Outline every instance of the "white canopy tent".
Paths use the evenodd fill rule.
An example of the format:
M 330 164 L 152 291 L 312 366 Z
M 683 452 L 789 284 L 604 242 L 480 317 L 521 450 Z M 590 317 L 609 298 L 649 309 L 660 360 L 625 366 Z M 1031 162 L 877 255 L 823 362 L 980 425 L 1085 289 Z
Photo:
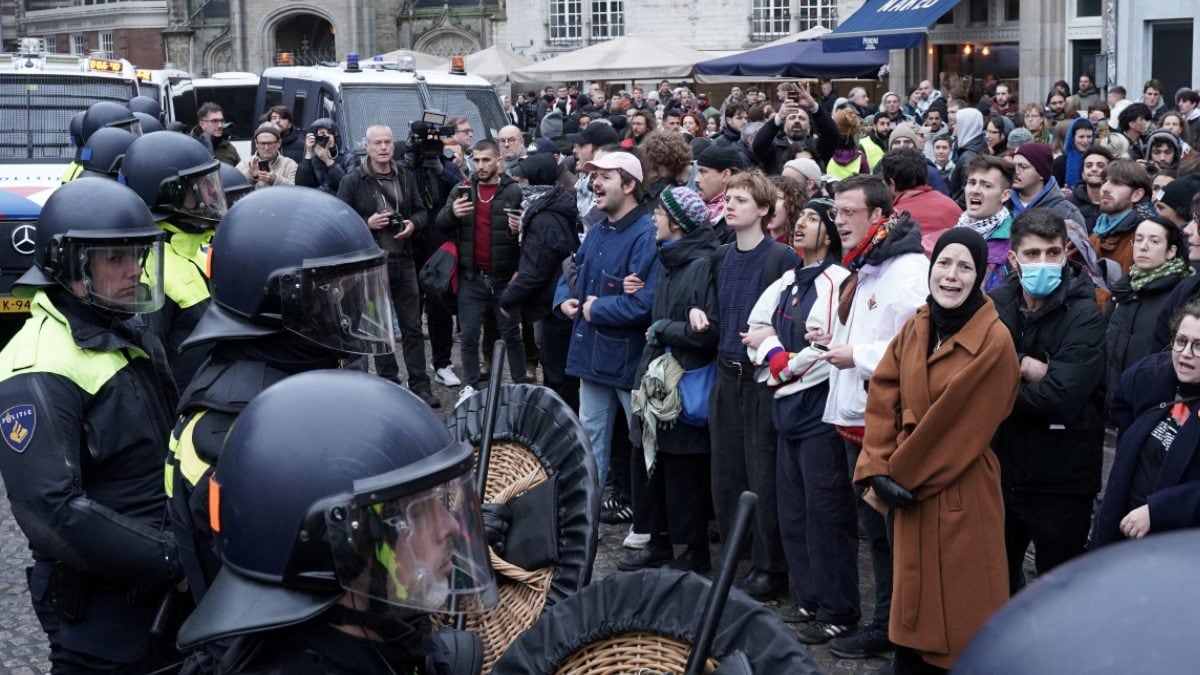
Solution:
M 709 54 L 646 37 L 629 35 L 589 46 L 520 68 L 510 75 L 512 82 L 554 82 L 600 80 L 640 80 L 673 79 L 689 76 L 695 63 L 712 58 Z
M 467 73 L 485 78 L 493 84 L 498 85 L 508 82 L 512 72 L 518 69 L 535 63 L 532 59 L 496 46 L 465 56 L 464 60 Z

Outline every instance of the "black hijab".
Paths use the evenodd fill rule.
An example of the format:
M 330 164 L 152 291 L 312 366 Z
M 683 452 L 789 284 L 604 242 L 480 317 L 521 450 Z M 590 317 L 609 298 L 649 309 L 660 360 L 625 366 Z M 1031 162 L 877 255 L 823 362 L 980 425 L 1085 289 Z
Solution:
M 976 271 L 976 279 L 963 303 L 953 309 L 946 309 L 938 305 L 931 294 L 926 300 L 930 309 L 931 328 L 928 351 L 931 354 L 939 344 L 943 343 L 959 331 L 984 304 L 984 299 L 981 286 L 986 271 L 987 247 L 985 240 L 972 229 L 964 227 L 954 227 L 941 234 L 933 249 L 931 259 L 935 265 L 940 254 L 948 245 L 959 244 L 965 247 L 970 253 Z M 929 272 L 932 277 L 933 264 Z

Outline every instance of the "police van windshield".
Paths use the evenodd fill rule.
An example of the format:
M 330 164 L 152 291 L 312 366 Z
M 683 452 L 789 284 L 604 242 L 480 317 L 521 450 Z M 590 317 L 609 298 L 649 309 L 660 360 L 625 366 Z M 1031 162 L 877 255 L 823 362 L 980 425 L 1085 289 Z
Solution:
M 367 87 L 346 87 L 342 94 L 344 112 L 350 138 L 355 148 L 361 146 L 368 127 L 380 121 L 392 128 L 397 140 L 407 138 L 410 123 L 422 117 L 421 99 L 417 87 L 412 86 Z M 430 85 L 431 108 L 449 116 L 462 115 L 469 120 L 475 133 L 475 140 L 494 137 L 505 122 L 505 117 L 494 90 L 485 88 L 441 87 Z
M 6 73 L 0 72 L 0 152 L 0 159 L 8 160 L 21 159 L 70 161 L 74 156 L 75 151 L 68 134 L 71 118 L 99 101 L 112 101 L 124 104 L 137 94 L 136 83 L 131 80 L 110 79 L 77 75 Z
M 198 108 L 206 102 L 213 102 L 221 106 L 226 124 L 226 135 L 232 140 L 249 140 L 257 125 L 254 107 L 258 84 L 239 84 L 227 86 L 196 86 L 191 90 L 182 93 L 175 98 L 175 110 L 177 120 L 183 123 L 188 130 L 193 129 L 197 123 L 196 113 Z

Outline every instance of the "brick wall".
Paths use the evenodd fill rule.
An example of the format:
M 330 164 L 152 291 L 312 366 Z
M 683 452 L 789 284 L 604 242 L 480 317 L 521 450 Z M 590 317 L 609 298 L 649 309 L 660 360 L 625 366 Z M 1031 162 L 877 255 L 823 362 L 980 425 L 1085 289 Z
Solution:
M 113 31 L 115 55 L 127 59 L 137 67 L 149 69 L 160 69 L 164 67 L 163 42 L 160 29 L 148 28 L 140 29 L 126 29 Z M 99 44 L 99 35 L 91 35 L 88 43 Z

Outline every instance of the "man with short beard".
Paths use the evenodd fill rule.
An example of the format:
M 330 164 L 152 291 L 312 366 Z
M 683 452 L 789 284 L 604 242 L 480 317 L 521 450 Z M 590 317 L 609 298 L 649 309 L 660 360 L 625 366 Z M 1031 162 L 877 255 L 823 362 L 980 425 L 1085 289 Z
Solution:
M 517 271 L 520 255 L 519 241 L 509 226 L 506 209 L 519 207 L 522 197 L 520 186 L 503 173 L 497 144 L 488 138 L 475 143 L 472 161 L 476 169 L 465 193 L 460 192 L 444 206 L 436 219 L 437 228 L 458 247 L 458 312 L 461 338 L 460 351 L 463 373 L 459 401 L 474 393 L 480 378 L 479 348 L 484 314 L 490 311 L 506 344 L 509 373 L 514 382 L 526 381 L 526 366 L 519 314 L 507 315 L 500 311 L 499 300 L 509 281 Z
M 924 127 L 930 129 L 925 135 L 925 143 L 924 152 L 927 158 L 932 161 L 936 159 L 933 153 L 934 141 L 943 137 L 950 138 L 951 134 L 949 128 L 945 125 L 946 113 L 945 102 L 941 101 L 931 106 L 924 115 L 923 120 Z
M 814 149 L 821 157 L 828 157 L 832 152 L 832 146 L 837 137 L 837 131 L 831 116 L 813 99 L 807 87 L 802 87 L 797 101 L 784 101 L 777 113 L 766 121 L 755 137 L 752 149 L 755 156 L 769 175 L 779 175 L 783 165 L 793 153 L 789 152 L 795 145 Z
M 1016 101 L 1011 99 L 1008 86 L 1000 83 L 996 88 L 989 111 L 990 115 L 995 116 L 1006 117 L 1016 125 L 1020 114 L 1020 105 Z
M 1077 109 L 1082 110 L 1087 110 L 1090 105 L 1095 102 L 1100 100 L 1101 96 L 1100 92 L 1094 85 L 1094 78 L 1091 72 L 1084 72 L 1079 76 L 1077 92 L 1073 95 L 1077 102 Z
M 1137 162 L 1126 160 L 1117 160 L 1109 163 L 1103 174 L 1104 181 L 1101 187 L 1100 214 L 1097 219 L 1090 238 L 1106 280 L 1111 284 L 1127 274 L 1133 262 L 1133 239 L 1137 224 L 1143 219 L 1136 211 L 1135 206 L 1152 191 L 1151 179 L 1143 166 Z
M 872 170 L 876 167 L 888 148 L 888 141 L 891 131 L 891 120 L 886 114 L 877 114 L 871 122 L 868 134 L 859 140 L 859 147 L 866 153 L 868 165 Z
M 634 111 L 628 117 L 628 121 L 629 125 L 626 137 L 622 143 L 622 147 L 632 147 L 640 144 L 645 135 L 656 128 L 656 123 L 654 115 L 646 111 Z
M 556 313 L 573 322 L 566 374 L 580 378 L 579 419 L 587 434 L 597 463 L 599 485 L 604 486 L 608 471 L 614 419 L 620 409 L 630 424 L 632 420 L 631 393 L 636 387 L 635 377 L 639 355 L 645 347 L 645 332 L 650 323 L 651 305 L 661 266 L 657 264 L 654 223 L 648 211 L 638 207 L 644 194 L 642 166 L 639 160 L 627 152 L 613 152 L 583 164 L 581 169 L 592 174 L 595 203 L 604 219 L 591 227 L 575 256 L 577 271 L 573 286 L 565 274 L 558 284 L 553 304 Z M 637 293 L 623 293 L 622 280 L 633 274 L 645 284 Z
M 1083 155 L 1081 170 L 1081 178 L 1070 195 L 1069 201 L 1077 207 L 1085 220 L 1085 227 L 1090 235 L 1092 231 L 1100 211 L 1101 191 L 1104 172 L 1109 163 L 1113 160 L 1112 153 L 1106 148 L 1094 146 Z
M 599 217 L 594 211 L 594 203 L 590 174 L 581 168 L 593 159 L 597 150 L 601 147 L 619 142 L 619 136 L 611 124 L 603 121 L 594 121 L 578 133 L 566 137 L 573 145 L 573 154 L 578 172 L 578 177 L 574 187 L 580 218 L 586 231 Z
M 922 80 L 919 86 L 920 97 L 916 107 L 919 114 L 925 115 L 935 101 L 943 98 L 941 92 L 935 89 L 930 80 Z

